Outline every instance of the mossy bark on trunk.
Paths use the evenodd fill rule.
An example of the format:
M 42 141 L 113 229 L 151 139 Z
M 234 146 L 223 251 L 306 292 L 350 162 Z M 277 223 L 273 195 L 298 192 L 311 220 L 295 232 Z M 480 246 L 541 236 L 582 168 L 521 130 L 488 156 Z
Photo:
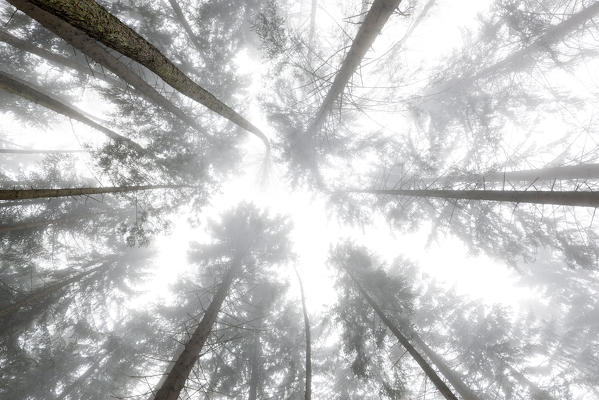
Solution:
M 28 199 L 43 198 L 64 197 L 101 194 L 120 193 L 158 189 L 172 189 L 190 187 L 181 185 L 145 185 L 143 186 L 100 187 L 69 188 L 57 189 L 10 189 L 0 190 L 0 200 L 15 200 Z
M 171 86 L 180 92 L 248 131 L 256 135 L 262 140 L 269 151 L 270 147 L 269 141 L 260 130 L 234 110 L 222 102 L 209 92 L 194 82 L 180 70 L 154 46 L 93 0 L 31 0 L 32 3 L 79 29 L 100 42 L 137 62 L 149 69 Z

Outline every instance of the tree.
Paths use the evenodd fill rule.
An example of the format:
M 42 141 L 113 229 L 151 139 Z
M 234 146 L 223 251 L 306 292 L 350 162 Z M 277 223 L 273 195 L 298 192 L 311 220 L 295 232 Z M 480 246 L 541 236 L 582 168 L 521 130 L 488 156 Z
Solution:
M 32 3 L 62 19 L 97 40 L 143 65 L 153 72 L 174 88 L 220 115 L 259 137 L 263 142 L 268 151 L 270 146 L 267 138 L 260 130 L 235 111 L 220 101 L 210 93 L 195 83 L 181 71 L 152 45 L 108 12 L 93 0 L 82 2 L 76 7 L 68 2 L 31 1 Z

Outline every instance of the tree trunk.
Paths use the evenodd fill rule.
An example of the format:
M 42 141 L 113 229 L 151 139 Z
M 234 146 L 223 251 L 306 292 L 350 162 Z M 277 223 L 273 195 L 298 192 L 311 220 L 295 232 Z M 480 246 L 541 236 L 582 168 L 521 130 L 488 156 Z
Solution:
M 383 311 L 362 286 L 347 266 L 342 266 L 355 284 L 361 294 L 366 300 L 368 304 L 372 307 L 381 320 L 394 335 L 400 343 L 408 352 L 417 363 L 427 376 L 433 383 L 439 392 L 448 400 L 458 400 L 455 395 L 443 381 L 434 370 L 403 334 L 400 332 L 399 328 L 395 326 L 391 320 L 387 318 Z
M 460 190 L 426 189 L 421 190 L 415 189 L 396 190 L 380 189 L 369 189 L 365 190 L 346 190 L 337 192 L 350 193 L 363 193 L 377 195 L 390 195 L 415 197 L 451 199 L 476 200 L 483 200 L 505 202 L 559 205 L 570 206 L 593 207 L 599 207 L 599 192 L 581 191 L 521 191 L 513 190 L 509 191 L 497 190 Z
M 433 351 L 420 337 L 415 330 L 408 327 L 406 331 L 410 334 L 408 335 L 429 359 L 432 363 L 442 374 L 445 378 L 453 387 L 461 397 L 464 400 L 481 400 L 462 380 L 445 362 L 442 358 Z
M 459 182 L 483 184 L 486 182 L 520 182 L 527 181 L 531 182 L 539 180 L 558 180 L 581 179 L 599 179 L 599 164 L 580 164 L 582 165 L 555 167 L 550 167 L 538 169 L 500 172 L 491 172 L 483 174 L 450 175 L 438 178 L 427 178 L 422 180 L 427 184 L 450 184 Z
M 520 384 L 524 386 L 528 386 L 530 390 L 534 400 L 554 400 L 554 397 L 550 395 L 547 391 L 540 388 L 534 383 L 531 381 L 519 371 L 509 365 L 506 364 L 507 369 L 509 370 L 512 375 Z
M 258 396 L 259 389 L 261 382 L 261 371 L 262 367 L 261 358 L 261 348 L 259 330 L 255 329 L 253 333 L 254 337 L 251 351 L 250 364 L 250 372 L 249 389 L 248 400 L 256 400 Z
M 310 324 L 305 301 L 305 297 L 303 285 L 300 275 L 297 270 L 295 270 L 299 283 L 303 314 L 304 318 L 305 338 L 305 350 L 306 354 L 305 365 L 305 393 L 304 400 L 311 400 L 311 384 L 312 376 L 311 353 L 311 339 Z
M 51 150 L 29 149 L 0 149 L 0 154 L 58 154 L 81 153 L 87 153 L 87 150 Z
M 163 96 L 155 89 L 112 54 L 83 32 L 52 14 L 36 6 L 30 0 L 7 0 L 13 5 L 52 32 L 80 51 L 88 57 L 109 70 L 134 88 L 148 100 L 157 106 L 166 110 L 197 130 L 201 130 L 198 124 L 190 118 L 184 112 Z M 83 70 L 90 74 L 91 70 L 84 68 Z
M 182 351 L 171 369 L 161 383 L 159 388 L 155 394 L 152 400 L 177 400 L 192 369 L 199 357 L 205 342 L 210 333 L 215 322 L 223 302 L 227 296 L 234 280 L 241 266 L 234 262 L 230 269 L 225 275 L 222 282 L 212 300 L 201 321 Z
M 390 16 L 402 0 L 375 0 L 360 27 L 356 36 L 353 41 L 349 51 L 334 79 L 333 83 L 309 127 L 307 132 L 311 136 L 316 136 L 320 131 L 335 102 L 340 96 L 365 55 L 373 43 L 375 39 Z
M 12 190 L 0 190 L 0 200 L 16 200 L 42 198 L 64 197 L 113 193 L 120 193 L 158 189 L 173 189 L 190 187 L 192 186 L 174 185 L 146 185 L 144 186 L 132 186 L 110 187 L 100 187 L 96 188 L 92 187 L 56 189 L 34 189 Z
M 0 88 L 40 105 L 73 119 L 81 122 L 103 133 L 108 137 L 114 140 L 125 144 L 142 153 L 143 149 L 139 144 L 95 122 L 70 106 L 45 94 L 38 89 L 17 79 L 0 70 Z
M 149 69 L 178 91 L 203 105 L 246 130 L 258 136 L 269 151 L 270 147 L 268 139 L 260 130 L 239 114 L 189 78 L 155 47 L 94 1 L 90 0 L 80 0 L 76 2 L 69 0 L 31 0 L 32 3 L 62 19 L 107 46 L 132 59 Z
M 490 77 L 501 73 L 521 71 L 537 62 L 539 58 L 539 53 L 545 52 L 552 46 L 557 44 L 584 24 L 590 21 L 599 14 L 599 1 L 594 3 L 572 15 L 567 19 L 549 29 L 530 45 L 510 55 L 496 63 L 483 69 L 471 76 L 455 79 L 450 81 L 435 88 L 428 92 L 440 92 L 454 87 L 461 88 L 471 85 L 478 80 Z
M 203 49 L 199 43 L 198 38 L 194 33 L 183 12 L 181 8 L 176 0 L 168 0 L 175 14 L 176 18 L 182 26 L 185 31 L 188 38 L 193 44 L 196 48 L 196 49 L 200 54 L 203 53 Z
M 17 301 L 0 309 L 0 318 L 2 318 L 17 311 L 23 307 L 32 303 L 38 300 L 41 300 L 63 288 L 75 282 L 79 281 L 83 278 L 105 267 L 104 264 L 86 271 L 82 272 L 72 277 L 60 282 L 55 283 L 37 290 L 36 290 Z
M 75 70 L 83 74 L 98 77 L 110 84 L 117 85 L 119 81 L 107 75 L 97 71 L 92 71 L 88 65 L 85 65 L 74 60 L 51 52 L 39 47 L 32 43 L 18 38 L 7 32 L 0 31 L 0 41 L 4 42 L 14 47 L 44 59 L 57 66 L 62 67 L 67 67 Z

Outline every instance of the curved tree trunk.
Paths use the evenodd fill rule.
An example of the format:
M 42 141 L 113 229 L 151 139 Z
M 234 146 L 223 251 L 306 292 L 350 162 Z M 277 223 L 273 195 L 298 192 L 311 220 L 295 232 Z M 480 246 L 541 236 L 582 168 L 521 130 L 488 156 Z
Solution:
M 13 5 L 52 32 L 80 51 L 88 57 L 109 70 L 134 88 L 148 100 L 157 106 L 166 110 L 197 130 L 201 130 L 198 124 L 180 109 L 162 95 L 142 78 L 116 57 L 90 37 L 83 32 L 52 14 L 36 6 L 30 0 L 7 0 Z M 83 70 L 90 74 L 91 70 L 84 68 Z
M 140 145 L 129 139 L 95 122 L 70 106 L 62 102 L 47 95 L 38 89 L 17 79 L 0 70 L 0 89 L 2 89 L 45 107 L 65 116 L 83 123 L 101 132 L 111 139 L 125 144 L 140 152 L 144 150 Z
M 188 188 L 192 186 L 174 185 L 146 185 L 144 186 L 132 186 L 110 187 L 92 187 L 76 188 L 54 189 L 34 189 L 12 190 L 0 190 L 0 200 L 16 200 L 42 198 L 65 197 L 100 194 L 132 192 L 137 191 L 159 189 L 167 189 Z
M 155 400 L 177 400 L 193 367 L 198 359 L 208 336 L 211 332 L 223 302 L 227 296 L 234 280 L 239 272 L 240 267 L 235 261 L 225 276 L 204 315 L 202 319 L 172 367 L 159 386 L 152 399 Z
M 17 311 L 23 307 L 28 305 L 36 301 L 41 300 L 58 291 L 63 288 L 81 280 L 83 278 L 105 267 L 106 266 L 102 265 L 80 273 L 72 277 L 67 279 L 36 290 L 13 303 L 6 306 L 0 309 L 0 318 L 4 317 Z
M 337 192 L 350 193 L 361 193 L 377 195 L 387 195 L 430 198 L 474 200 L 483 200 L 505 202 L 543 204 L 589 207 L 599 207 L 599 192 L 581 191 L 518 191 L 514 190 L 510 191 L 494 190 L 460 190 L 426 189 L 421 190 L 415 189 L 400 189 L 396 190 L 384 189 L 368 189 L 366 190 L 346 190 Z
M 305 339 L 305 350 L 306 354 L 305 365 L 305 393 L 304 400 L 311 400 L 311 387 L 312 375 L 311 352 L 311 339 L 310 324 L 306 306 L 304 290 L 302 280 L 296 268 L 295 270 L 299 283 L 303 314 L 304 319 Z
M 132 59 L 149 69 L 178 91 L 203 105 L 239 126 L 259 137 L 264 143 L 269 152 L 271 146 L 266 136 L 255 126 L 234 110 L 219 100 L 212 94 L 191 80 L 154 46 L 122 22 L 93 0 L 79 0 L 75 2 L 68 0 L 31 0 L 32 3 L 62 19 L 107 46 Z
M 350 270 L 350 269 L 344 266 L 343 267 L 358 289 L 361 295 L 365 298 L 367 302 L 374 310 L 381 320 L 394 335 L 400 343 L 408 352 L 432 382 L 440 393 L 448 400 L 458 400 L 458 399 L 423 357 L 395 325 L 384 313 L 375 301 L 370 296 Z

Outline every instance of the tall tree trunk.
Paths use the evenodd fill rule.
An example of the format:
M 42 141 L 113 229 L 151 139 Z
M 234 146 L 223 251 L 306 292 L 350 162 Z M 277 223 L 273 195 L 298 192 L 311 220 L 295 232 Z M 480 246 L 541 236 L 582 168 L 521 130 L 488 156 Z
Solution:
M 125 144 L 142 153 L 143 149 L 139 144 L 95 122 L 70 106 L 45 94 L 38 89 L 17 79 L 0 70 L 0 88 L 14 94 L 66 116 L 70 118 L 81 122 L 101 132 L 111 139 Z
M 570 206 L 593 207 L 599 207 L 599 192 L 581 191 L 521 191 L 513 190 L 509 191 L 497 190 L 460 190 L 426 189 L 421 190 L 415 189 L 396 190 L 380 189 L 369 189 L 365 190 L 346 190 L 337 192 L 352 193 L 361 193 L 377 195 L 391 195 L 413 197 L 452 199 L 475 200 L 483 200 L 505 202 L 559 205 Z
M 348 53 L 335 77 L 332 85 L 309 127 L 308 132 L 309 136 L 314 136 L 319 133 L 326 119 L 333 107 L 334 102 L 339 98 L 354 73 L 389 17 L 398 6 L 402 0 L 375 0 L 365 17 L 352 44 Z
M 73 382 L 62 390 L 62 392 L 53 400 L 63 400 L 75 390 L 79 386 L 83 385 L 88 378 L 97 371 L 103 361 L 107 358 L 109 354 L 104 354 L 99 360 L 94 362 L 86 371 Z
M 264 143 L 269 152 L 270 146 L 267 137 L 255 126 L 231 108 L 219 100 L 212 94 L 194 82 L 181 71 L 165 56 L 155 47 L 94 1 L 90 0 L 80 0 L 76 2 L 69 0 L 31 0 L 32 3 L 62 19 L 107 46 L 136 61 L 150 70 L 178 91 L 203 105 L 246 130 L 258 136 Z
M 0 309 L 0 318 L 2 318 L 17 311 L 23 307 L 28 305 L 36 301 L 41 300 L 58 291 L 63 288 L 81 280 L 83 278 L 105 267 L 106 266 L 102 265 L 80 273 L 72 277 L 62 281 L 54 283 L 45 287 L 36 290 L 13 303 L 6 306 Z
M 509 370 L 511 374 L 520 384 L 524 386 L 528 386 L 530 390 L 534 400 L 554 400 L 554 397 L 550 395 L 547 391 L 540 388 L 534 383 L 527 378 L 524 374 L 507 364 L 506 365 L 507 369 Z
M 223 302 L 227 296 L 229 292 L 233 282 L 240 270 L 240 265 L 234 261 L 231 267 L 225 275 L 219 287 L 202 319 L 172 367 L 160 385 L 152 400 L 177 400 L 193 367 L 198 359 L 208 336 L 211 332 Z
M 256 400 L 258 396 L 259 389 L 261 382 L 262 369 L 261 354 L 261 347 L 259 330 L 254 328 L 253 336 L 253 340 L 251 352 L 250 363 L 250 370 L 249 389 L 248 400 Z
M 87 153 L 87 150 L 52 150 L 30 149 L 0 149 L 0 154 L 59 154 L 82 153 Z
M 148 100 L 157 106 L 169 111 L 183 121 L 197 130 L 201 130 L 198 124 L 180 109 L 172 103 L 116 57 L 83 32 L 52 14 L 36 6 L 30 0 L 7 0 L 13 5 L 75 48 L 80 51 L 88 57 L 109 70 L 134 88 Z M 87 68 L 88 73 L 92 72 Z
M 312 0 L 311 5 L 310 19 L 309 42 L 309 56 L 311 60 L 311 58 L 313 51 L 314 42 L 314 38 L 316 30 L 316 19 L 318 4 L 318 0 Z
M 42 198 L 65 197 L 100 194 L 132 192 L 136 191 L 160 189 L 167 189 L 188 188 L 192 186 L 176 185 L 146 185 L 144 186 L 132 186 L 110 187 L 90 187 L 76 188 L 54 189 L 44 189 L 0 190 L 0 200 L 16 200 Z
M 462 380 L 445 362 L 442 358 L 431 349 L 420 337 L 416 331 L 409 327 L 405 331 L 409 334 L 409 338 L 421 349 L 424 354 L 441 373 L 457 392 L 463 400 L 481 400 Z
M 538 169 L 498 172 L 492 172 L 481 174 L 450 175 L 438 178 L 426 178 L 421 180 L 428 184 L 450 184 L 459 182 L 484 184 L 486 182 L 518 182 L 527 181 L 532 182 L 538 180 L 557 180 L 580 179 L 599 179 L 599 164 L 582 164 L 573 166 L 551 167 Z
M 516 72 L 521 71 L 534 64 L 539 60 L 539 53 L 547 52 L 551 47 L 557 44 L 586 23 L 590 21 L 599 14 L 599 2 L 595 2 L 587 7 L 582 9 L 560 23 L 550 28 L 530 45 L 512 54 L 492 65 L 484 68 L 473 75 L 455 79 L 429 90 L 429 92 L 440 92 L 455 87 L 460 88 L 471 85 L 478 80 L 508 72 Z
M 310 324 L 306 305 L 305 298 L 304 290 L 302 280 L 296 268 L 295 270 L 299 283 L 304 321 L 305 337 L 305 351 L 306 355 L 305 364 L 305 393 L 304 400 L 311 400 L 311 387 L 312 375 L 311 352 L 311 339 Z
M 439 392 L 448 400 L 458 400 L 455 395 L 443 381 L 423 357 L 402 333 L 396 325 L 389 319 L 387 317 L 378 305 L 362 286 L 358 280 L 347 266 L 343 266 L 343 267 L 358 289 L 361 295 L 365 298 L 367 302 L 374 310 L 381 320 L 394 335 L 400 343 L 408 352 L 417 363 L 427 376 L 433 383 Z
M 118 80 L 100 72 L 91 70 L 89 66 L 78 62 L 70 58 L 59 55 L 46 50 L 28 41 L 20 39 L 4 31 L 0 31 L 0 41 L 4 42 L 14 47 L 44 59 L 57 66 L 70 68 L 86 75 L 91 75 L 99 78 L 113 85 L 118 84 Z
M 178 0 L 168 0 L 175 14 L 176 18 L 182 26 L 185 31 L 188 38 L 193 44 L 196 48 L 196 49 L 200 54 L 204 52 L 199 42 L 198 37 L 194 33 L 183 12 L 177 1 Z

